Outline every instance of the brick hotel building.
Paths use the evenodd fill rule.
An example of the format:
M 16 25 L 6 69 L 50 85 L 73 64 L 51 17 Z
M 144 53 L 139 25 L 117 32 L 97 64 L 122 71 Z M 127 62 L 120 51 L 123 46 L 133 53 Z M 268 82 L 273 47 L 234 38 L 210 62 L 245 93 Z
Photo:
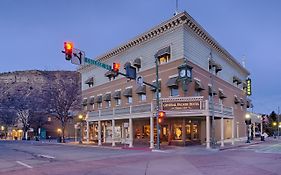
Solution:
M 145 81 L 155 85 L 156 79 L 155 59 L 159 60 L 160 104 L 160 108 L 166 112 L 166 116 L 161 126 L 161 144 L 179 145 L 200 144 L 206 144 L 206 148 L 210 148 L 212 116 L 214 116 L 215 138 L 223 146 L 225 140 L 231 140 L 233 145 L 235 138 L 245 137 L 246 129 L 244 116 L 250 104 L 245 92 L 246 88 L 246 79 L 250 73 L 206 31 L 186 12 L 182 12 L 146 32 L 98 57 L 97 60 L 110 65 L 114 62 L 118 62 L 122 65 L 130 64 L 138 68 L 137 74 L 142 76 Z M 114 79 L 108 80 L 111 74 L 104 69 L 91 65 L 87 65 L 78 69 L 82 76 L 82 91 L 84 111 L 86 115 L 86 130 L 85 139 L 89 142 L 94 142 L 100 145 L 108 143 L 113 146 L 117 143 L 128 144 L 131 148 L 135 144 L 142 144 L 153 148 L 156 141 L 156 122 L 155 118 L 156 94 L 155 89 L 145 85 L 139 87 L 134 80 L 130 81 L 120 75 Z M 178 69 L 182 66 L 192 67 L 192 80 L 187 82 L 181 81 L 181 74 Z

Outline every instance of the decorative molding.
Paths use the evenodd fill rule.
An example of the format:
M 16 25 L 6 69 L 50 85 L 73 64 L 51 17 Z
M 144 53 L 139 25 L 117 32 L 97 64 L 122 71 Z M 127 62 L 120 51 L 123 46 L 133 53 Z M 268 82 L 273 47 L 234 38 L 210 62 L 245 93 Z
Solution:
M 115 48 L 108 52 L 96 58 L 96 60 L 98 60 L 102 62 L 104 62 L 110 58 L 131 48 L 132 47 L 139 45 L 144 42 L 146 42 L 173 29 L 179 26 L 183 26 L 184 24 L 191 29 L 191 31 L 199 37 L 203 39 L 204 41 L 225 58 L 231 62 L 235 64 L 243 71 L 248 74 L 250 74 L 247 69 L 246 69 L 225 49 L 199 24 L 185 11 L 181 13 L 180 13 L 169 20 L 164 22 L 148 31 L 138 36 L 124 44 L 120 46 Z M 91 65 L 86 65 L 78 68 L 78 71 L 84 72 L 80 69 L 88 68 L 86 67 L 91 67 Z

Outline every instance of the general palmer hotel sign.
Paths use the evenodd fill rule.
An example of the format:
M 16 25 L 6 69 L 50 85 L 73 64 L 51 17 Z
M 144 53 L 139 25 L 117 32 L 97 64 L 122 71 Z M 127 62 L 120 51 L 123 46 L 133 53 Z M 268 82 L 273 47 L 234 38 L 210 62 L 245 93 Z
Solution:
M 163 102 L 162 104 L 163 110 L 167 111 L 180 110 L 193 110 L 200 109 L 200 101 L 191 101 L 185 102 L 179 101 L 176 101 L 172 102 Z

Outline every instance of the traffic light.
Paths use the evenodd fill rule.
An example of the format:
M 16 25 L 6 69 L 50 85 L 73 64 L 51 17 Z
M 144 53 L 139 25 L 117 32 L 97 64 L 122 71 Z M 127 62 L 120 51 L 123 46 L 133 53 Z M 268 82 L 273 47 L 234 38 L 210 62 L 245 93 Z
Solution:
M 163 111 L 159 111 L 158 114 L 158 123 L 161 124 L 164 122 L 164 118 L 166 117 L 166 113 Z
M 116 63 L 114 62 L 112 66 L 112 68 L 113 72 L 114 72 L 118 73 L 120 68 L 120 63 Z
M 65 57 L 66 60 L 71 60 L 73 52 L 73 43 L 71 42 L 64 42 L 64 47 L 65 51 L 64 49 Z

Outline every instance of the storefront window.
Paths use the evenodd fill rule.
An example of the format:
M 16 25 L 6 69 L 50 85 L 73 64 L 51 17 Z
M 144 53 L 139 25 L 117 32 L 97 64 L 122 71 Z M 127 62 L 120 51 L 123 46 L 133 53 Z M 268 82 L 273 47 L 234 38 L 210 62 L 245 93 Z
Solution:
M 181 140 L 182 138 L 182 126 L 180 125 L 175 124 L 174 127 L 174 139 L 177 140 Z
M 145 125 L 143 128 L 144 138 L 149 138 L 150 136 L 150 125 Z

